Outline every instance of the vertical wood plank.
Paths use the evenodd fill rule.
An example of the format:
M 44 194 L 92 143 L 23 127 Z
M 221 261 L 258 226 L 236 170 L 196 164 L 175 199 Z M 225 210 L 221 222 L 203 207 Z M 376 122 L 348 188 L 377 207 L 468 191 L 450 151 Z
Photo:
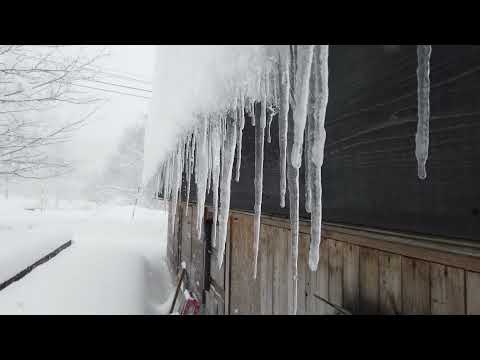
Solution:
M 273 227 L 262 224 L 260 229 L 259 262 L 257 278 L 260 282 L 260 307 L 261 305 L 260 313 L 263 315 L 271 315 L 273 311 L 273 303 L 272 299 L 273 289 L 273 266 L 272 239 L 277 237 L 277 230 Z
M 359 282 L 360 286 L 359 293 L 359 300 L 360 312 L 366 314 L 378 314 L 379 286 L 379 275 L 378 252 L 375 250 L 368 248 L 361 247 L 359 254 L 360 258 L 359 267 L 360 270 L 359 275 Z
M 297 315 L 306 315 L 306 282 L 308 263 L 308 236 L 304 234 L 299 234 L 298 265 L 298 274 L 297 297 Z
M 402 257 L 402 313 L 408 315 L 425 315 L 430 314 L 430 268 L 429 263 L 421 260 L 406 257 Z
M 273 313 L 277 315 L 288 315 L 288 243 L 288 231 L 281 228 L 277 228 L 278 230 L 277 234 L 278 236 L 273 242 L 274 245 L 273 250 L 274 252 L 273 261 Z
M 315 271 L 311 271 L 311 270 L 308 264 L 307 263 L 306 270 L 306 283 L 305 287 L 306 291 L 306 314 L 315 314 L 316 312 L 316 305 L 317 299 L 313 296 L 316 286 L 316 276 L 317 272 Z
M 222 314 L 226 314 L 228 315 L 231 313 L 230 308 L 230 301 L 231 287 L 230 289 L 231 283 L 230 281 L 231 277 L 231 253 L 232 231 L 232 216 L 229 216 L 228 225 L 228 236 L 226 244 L 224 266 L 224 273 L 225 295 L 224 302 L 222 310 Z
M 191 272 L 190 270 L 191 285 L 192 289 L 199 298 L 203 297 L 202 296 L 204 277 L 204 251 L 205 245 L 203 232 L 205 228 L 202 223 L 202 234 L 200 239 L 197 239 L 195 226 L 192 226 L 192 230 L 191 234 L 192 238 L 191 245 Z
M 327 238 L 323 238 L 320 244 L 319 257 L 319 262 L 316 274 L 316 284 L 315 288 L 314 293 L 320 296 L 325 299 L 329 299 L 329 244 Z M 325 315 L 330 313 L 330 307 L 324 302 L 318 299 L 317 299 L 316 303 L 315 312 L 320 315 Z
M 233 314 L 258 314 L 260 311 L 260 302 L 259 281 L 254 281 L 253 276 L 253 215 L 235 214 L 232 218 L 232 224 L 231 247 L 232 254 L 231 259 L 231 283 L 230 290 L 231 310 Z
M 288 239 L 287 242 L 287 287 L 288 309 L 288 314 L 292 314 L 293 312 L 293 291 L 294 287 L 293 276 L 293 272 L 292 265 L 293 267 L 292 256 L 292 247 L 291 232 L 289 229 L 287 232 Z
M 467 315 L 480 315 L 480 273 L 473 272 L 467 271 L 466 274 L 466 285 L 467 307 Z
M 359 308 L 359 247 L 356 245 L 345 243 L 344 247 L 343 266 L 343 306 L 348 310 L 354 314 L 358 312 Z
M 343 254 L 342 247 L 343 243 L 329 239 L 328 238 L 329 264 L 329 301 L 334 304 L 339 306 L 343 306 Z M 335 310 L 331 308 L 331 312 L 335 314 Z
M 255 279 L 253 278 L 254 266 L 253 260 L 254 258 L 254 239 L 253 216 L 248 216 L 249 219 L 248 224 L 245 229 L 247 233 L 246 254 L 247 266 L 243 269 L 247 276 L 246 280 L 249 293 L 248 301 L 250 306 L 249 314 L 256 315 L 261 313 L 261 307 L 260 282 L 259 278 Z
M 431 310 L 432 314 L 441 314 L 458 315 L 465 314 L 465 285 L 464 281 L 465 271 L 462 269 L 446 266 L 440 264 L 430 263 L 431 277 Z
M 382 252 L 379 252 L 379 310 L 381 314 L 401 314 L 402 304 L 401 292 L 402 288 L 401 275 L 401 256 L 394 254 Z
M 244 305 L 244 299 L 246 289 L 244 287 L 243 275 L 241 271 L 242 267 L 244 264 L 243 252 L 244 241 L 242 237 L 242 228 L 243 224 L 242 217 L 235 215 L 231 217 L 232 230 L 231 237 L 231 259 L 230 282 L 230 311 L 232 315 L 241 314 L 245 312 Z
M 186 212 L 182 209 L 181 213 L 178 214 L 182 221 L 180 241 L 181 245 L 180 260 L 180 264 L 183 260 L 186 263 L 188 276 L 192 276 L 192 234 L 192 226 L 191 209 L 189 209 L 189 214 L 185 215 Z

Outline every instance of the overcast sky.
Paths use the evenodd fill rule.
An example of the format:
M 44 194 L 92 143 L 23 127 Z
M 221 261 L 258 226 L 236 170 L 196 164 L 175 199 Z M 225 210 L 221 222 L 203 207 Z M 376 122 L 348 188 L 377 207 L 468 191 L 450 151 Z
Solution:
M 119 137 L 127 126 L 141 119 L 143 114 L 148 113 L 149 105 L 149 100 L 142 98 L 89 89 L 85 89 L 109 101 L 101 107 L 89 121 L 87 125 L 76 133 L 74 140 L 71 144 L 71 155 L 78 164 L 78 175 L 88 176 L 93 171 L 102 169 L 107 156 L 114 150 Z M 151 83 L 155 59 L 155 47 L 142 45 L 117 45 L 113 46 L 82 46 L 83 49 L 92 54 L 98 53 L 103 47 L 110 53 L 95 63 L 105 71 L 119 76 L 103 74 L 100 80 L 114 84 L 148 90 L 152 89 Z M 150 97 L 152 93 L 100 83 L 88 83 L 88 86 L 128 93 L 141 96 Z M 84 106 L 79 107 L 75 106 L 68 109 L 68 116 L 80 116 L 91 111 L 92 107 Z M 146 80 L 142 82 L 133 79 Z

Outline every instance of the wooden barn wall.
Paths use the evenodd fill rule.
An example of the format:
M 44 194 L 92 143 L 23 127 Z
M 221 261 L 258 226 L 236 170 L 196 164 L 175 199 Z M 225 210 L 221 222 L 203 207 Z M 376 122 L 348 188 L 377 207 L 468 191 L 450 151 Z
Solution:
M 298 273 L 298 314 L 334 314 L 335 310 L 314 295 L 320 296 L 354 314 L 480 314 L 480 247 L 470 242 L 460 243 L 446 239 L 428 239 L 366 229 L 356 229 L 329 224 L 324 225 L 318 270 L 312 273 L 308 266 L 309 227 L 307 222 L 300 225 Z M 217 246 L 210 248 L 209 264 L 204 262 L 206 249 L 204 232 L 200 241 L 195 236 L 196 205 L 189 207 L 188 217 L 181 205 L 177 225 L 177 234 L 169 242 L 169 259 L 179 253 L 179 259 L 187 263 L 187 284 L 203 302 L 205 313 L 238 315 L 255 314 L 288 314 L 293 302 L 293 287 L 290 256 L 290 227 L 287 221 L 266 216 L 262 217 L 259 261 L 257 279 L 253 279 L 253 215 L 234 211 L 230 214 L 226 253 L 222 268 L 218 269 Z M 209 284 L 204 283 L 204 273 L 208 265 L 210 276 Z
M 430 152 L 427 164 L 428 179 L 420 181 L 417 176 L 417 166 L 414 152 L 417 121 L 417 83 L 416 74 L 417 58 L 415 46 L 349 45 L 332 45 L 329 56 L 329 100 L 326 117 L 326 134 L 325 161 L 322 170 L 324 220 L 328 222 L 370 227 L 380 229 L 467 239 L 476 241 L 480 240 L 480 144 L 480 93 L 477 88 L 480 81 L 480 46 L 446 45 L 433 45 L 431 61 L 431 97 Z M 288 205 L 282 209 L 279 205 L 278 130 L 277 120 L 275 117 L 271 127 L 272 141 L 265 144 L 264 176 L 262 212 L 267 215 L 288 218 Z M 254 128 L 248 118 L 244 131 L 240 183 L 232 182 L 231 208 L 251 212 L 254 205 Z M 304 197 L 300 196 L 301 217 L 308 220 L 309 216 L 304 210 Z M 303 165 L 300 171 L 300 194 L 304 193 Z M 195 186 L 192 186 L 191 200 L 195 200 Z M 207 198 L 207 204 L 211 204 L 211 193 Z
M 301 234 L 299 242 L 298 279 L 298 314 L 335 314 L 335 309 L 318 299 L 315 294 L 356 314 L 480 314 L 480 247 L 467 248 L 466 244 L 459 246 L 450 242 L 432 245 L 432 240 L 419 239 L 390 234 L 353 230 L 332 225 L 324 225 L 318 270 L 312 273 L 308 267 L 309 227 L 307 222 L 301 226 Z M 252 279 L 253 263 L 253 215 L 232 211 L 231 220 L 231 277 L 230 304 L 231 314 L 287 314 L 292 302 L 293 287 L 290 270 L 290 231 L 288 223 L 277 218 L 262 218 L 258 274 L 256 280 Z

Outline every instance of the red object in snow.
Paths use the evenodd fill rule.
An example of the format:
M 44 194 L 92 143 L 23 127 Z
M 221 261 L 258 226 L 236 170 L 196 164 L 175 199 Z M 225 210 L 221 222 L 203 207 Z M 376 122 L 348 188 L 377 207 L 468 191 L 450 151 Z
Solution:
M 200 308 L 200 304 L 196 298 L 189 296 L 185 303 L 184 304 L 181 313 L 181 315 L 198 315 Z

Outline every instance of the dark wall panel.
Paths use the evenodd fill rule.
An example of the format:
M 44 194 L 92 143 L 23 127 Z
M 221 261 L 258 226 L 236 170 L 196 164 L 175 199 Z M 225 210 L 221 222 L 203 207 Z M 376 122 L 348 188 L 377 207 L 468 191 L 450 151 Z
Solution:
M 433 46 L 431 62 L 431 99 L 430 152 L 427 164 L 427 180 L 418 180 L 415 153 L 415 138 L 417 114 L 416 46 L 330 46 L 329 67 L 329 87 L 330 91 L 326 123 L 327 136 L 323 172 L 324 221 L 418 233 L 480 240 L 480 46 Z M 232 182 L 231 208 L 253 211 L 254 199 L 254 129 L 247 120 L 243 136 L 243 150 L 240 183 Z M 288 218 L 288 194 L 286 208 L 279 207 L 278 126 L 275 118 L 272 124 L 272 142 L 265 145 L 263 213 Z M 304 210 L 303 165 L 300 174 L 301 216 L 308 219 L 309 215 Z

